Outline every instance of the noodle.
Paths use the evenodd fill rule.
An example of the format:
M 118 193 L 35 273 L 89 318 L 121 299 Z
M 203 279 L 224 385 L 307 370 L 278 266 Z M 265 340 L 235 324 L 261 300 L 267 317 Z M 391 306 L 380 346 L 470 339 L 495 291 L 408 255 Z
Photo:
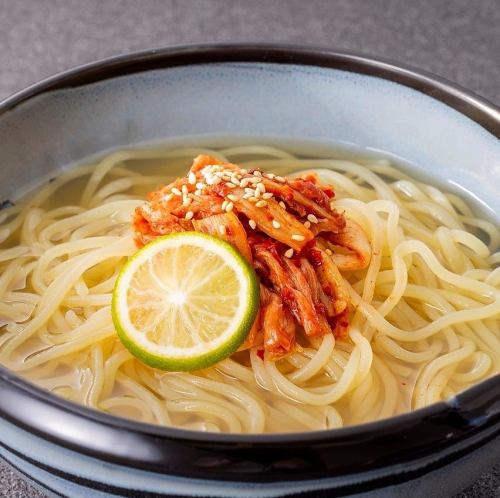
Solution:
M 115 152 L 97 162 L 68 170 L 21 203 L 4 209 L 0 215 L 0 362 L 39 386 L 68 399 L 105 412 L 145 422 L 203 431 L 259 433 L 327 429 L 389 417 L 443 400 L 499 372 L 500 368 L 500 267 L 500 231 L 488 220 L 478 219 L 461 198 L 415 180 L 383 160 L 302 159 L 284 150 L 262 145 L 247 145 L 216 150 L 197 148 L 171 149 L 140 149 Z M 323 183 L 333 185 L 337 194 L 332 206 L 359 224 L 369 236 L 373 255 L 367 269 L 343 273 L 354 308 L 347 339 L 336 341 L 333 335 L 302 341 L 296 351 L 276 361 L 261 357 L 256 348 L 238 353 L 206 370 L 188 373 L 158 371 L 137 361 L 117 339 L 110 313 L 112 288 L 125 259 L 135 251 L 130 225 L 131 216 L 147 192 L 186 170 L 193 156 L 205 154 L 249 168 L 255 165 L 281 175 L 307 170 L 315 172 Z

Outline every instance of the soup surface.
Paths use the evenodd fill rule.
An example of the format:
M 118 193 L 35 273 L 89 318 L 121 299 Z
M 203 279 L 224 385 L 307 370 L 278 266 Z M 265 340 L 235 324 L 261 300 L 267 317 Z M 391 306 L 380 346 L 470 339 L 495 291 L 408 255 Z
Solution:
M 29 381 L 57 395 L 92 408 L 135 420 L 193 430 L 254 433 L 318 430 L 366 422 L 400 414 L 448 398 L 500 371 L 500 234 L 496 225 L 478 217 L 462 198 L 411 177 L 385 159 L 374 158 L 351 160 L 332 157 L 306 157 L 265 145 L 243 145 L 224 149 L 156 147 L 118 151 L 68 170 L 19 202 L 0 211 L 0 363 Z M 144 205 L 147 194 L 187 174 L 194 157 L 206 154 L 221 164 L 234 163 L 251 172 L 254 168 L 283 177 L 314 175 L 326 193 L 331 189 L 330 208 L 361 229 L 368 241 L 370 254 L 363 265 L 339 267 L 348 298 L 348 323 L 340 333 L 309 334 L 298 328 L 292 342 L 278 354 L 258 340 L 209 368 L 188 372 L 172 372 L 154 369 L 133 356 L 118 338 L 111 316 L 111 301 L 114 284 L 126 260 L 137 251 L 137 237 L 132 221 L 134 213 Z M 356 256 L 357 248 L 332 245 L 330 255 Z M 296 310 L 284 310 L 301 322 Z M 251 221 L 238 212 L 243 224 Z

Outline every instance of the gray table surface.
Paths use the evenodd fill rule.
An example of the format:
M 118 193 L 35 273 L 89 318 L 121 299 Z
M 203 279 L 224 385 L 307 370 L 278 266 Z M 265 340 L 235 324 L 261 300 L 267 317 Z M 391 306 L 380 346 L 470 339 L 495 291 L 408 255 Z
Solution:
M 130 51 L 175 44 L 214 41 L 273 41 L 314 44 L 359 51 L 369 54 L 387 57 L 427 70 L 456 82 L 499 105 L 500 101 L 500 2 L 496 0 L 354 0 L 350 1 L 302 0 L 0 0 L 0 99 L 40 79 L 73 66 L 101 58 Z M 0 462 L 0 496 L 11 498 L 40 498 L 45 496 L 29 486 L 5 465 Z M 500 497 L 500 464 L 494 470 L 486 469 L 480 480 L 455 498 Z

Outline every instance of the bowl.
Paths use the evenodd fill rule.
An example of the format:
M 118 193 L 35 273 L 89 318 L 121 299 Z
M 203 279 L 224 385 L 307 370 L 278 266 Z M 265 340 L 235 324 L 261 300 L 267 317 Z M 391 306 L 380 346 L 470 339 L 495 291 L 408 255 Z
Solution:
M 16 94 L 0 104 L 0 147 L 2 160 L 0 198 L 4 200 L 51 176 L 78 159 L 110 148 L 161 139 L 204 140 L 211 135 L 296 140 L 328 141 L 391 153 L 405 159 L 417 175 L 429 175 L 453 189 L 462 189 L 480 201 L 484 212 L 498 218 L 500 210 L 500 112 L 492 104 L 440 78 L 389 61 L 325 49 L 245 44 L 172 47 L 112 58 L 62 73 Z M 0 456 L 52 496 L 231 496 L 380 496 L 406 494 L 412 496 L 451 496 L 500 459 L 500 376 L 493 377 L 453 398 L 411 413 L 363 425 L 318 432 L 259 435 L 239 435 L 200 433 L 138 423 L 87 409 L 49 394 L 0 367 Z

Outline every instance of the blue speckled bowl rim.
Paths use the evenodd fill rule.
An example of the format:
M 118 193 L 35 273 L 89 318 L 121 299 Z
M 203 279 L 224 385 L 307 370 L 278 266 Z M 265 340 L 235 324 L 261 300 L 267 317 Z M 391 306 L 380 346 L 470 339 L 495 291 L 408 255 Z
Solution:
M 449 402 L 441 402 L 410 413 L 366 424 L 322 431 L 257 435 L 202 433 L 136 422 L 89 409 L 49 394 L 45 391 L 32 385 L 0 366 L 0 415 L 10 422 L 43 438 L 70 449 L 111 462 L 176 475 L 241 481 L 297 480 L 339 475 L 355 463 L 355 471 L 371 470 L 441 452 L 447 455 L 443 461 L 459 457 L 465 450 L 453 451 L 453 446 L 469 439 L 477 446 L 487 442 L 479 436 L 488 429 L 488 439 L 500 433 L 500 374 L 462 393 Z M 324 48 L 271 44 L 248 44 L 242 43 L 177 46 L 143 51 L 106 59 L 69 70 L 44 80 L 17 93 L 0 103 L 0 116 L 37 95 L 149 70 L 196 64 L 231 62 L 277 63 L 318 66 L 369 75 L 396 82 L 426 94 L 458 110 L 500 139 L 500 111 L 495 105 L 452 83 L 428 73 L 384 59 L 365 56 L 354 52 L 339 52 Z M 132 435 L 131 443 L 148 445 L 157 450 L 174 445 L 175 450 L 139 460 L 115 447 L 104 450 L 94 441 L 102 431 L 122 439 Z M 309 456 L 320 456 L 318 469 L 296 467 L 290 471 L 274 467 L 269 462 L 277 461 L 293 449 L 307 450 Z M 65 422 L 77 424 L 78 430 L 89 435 L 85 442 L 62 435 L 37 414 L 41 411 Z M 226 458 L 227 465 L 221 464 L 207 470 L 196 467 L 196 458 L 207 454 Z M 342 451 L 342 462 L 325 461 L 325 448 Z M 253 472 L 244 466 L 245 458 L 251 462 L 268 462 L 268 468 Z M 379 449 L 380 458 L 361 459 Z M 239 472 L 228 469 L 236 463 L 241 463 Z M 436 466 L 439 459 L 435 459 L 428 469 Z

